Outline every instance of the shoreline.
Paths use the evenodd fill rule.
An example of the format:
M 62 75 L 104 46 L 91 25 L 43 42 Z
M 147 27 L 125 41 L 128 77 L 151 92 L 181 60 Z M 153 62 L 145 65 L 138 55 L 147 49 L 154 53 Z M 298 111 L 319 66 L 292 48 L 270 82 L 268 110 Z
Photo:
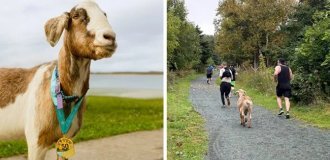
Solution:
M 158 89 L 130 89 L 116 88 L 112 89 L 96 88 L 92 88 L 88 91 L 87 95 L 94 96 L 112 96 L 130 98 L 135 98 L 148 99 L 159 98 L 163 98 L 163 91 Z

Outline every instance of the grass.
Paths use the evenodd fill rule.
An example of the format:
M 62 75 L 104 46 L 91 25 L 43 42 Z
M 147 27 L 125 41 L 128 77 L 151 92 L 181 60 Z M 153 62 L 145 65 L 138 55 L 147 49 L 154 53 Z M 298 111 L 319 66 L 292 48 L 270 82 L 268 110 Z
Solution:
M 208 143 L 207 135 L 206 131 L 204 127 L 205 122 L 203 118 L 194 110 L 190 101 L 189 100 L 189 95 L 190 81 L 196 78 L 196 75 L 190 75 L 185 78 L 177 79 L 176 83 L 169 86 L 167 98 L 168 106 L 167 113 L 168 111 L 167 148 L 167 160 L 197 160 L 204 159 L 205 154 L 207 153 Z
M 251 77 L 256 75 L 249 72 L 251 71 L 245 71 L 239 74 L 237 82 L 236 80 L 236 85 L 235 89 L 241 88 L 247 91 L 247 93 L 252 99 L 255 104 L 263 107 L 274 112 L 275 115 L 278 111 L 278 108 L 276 100 L 275 89 L 275 83 L 271 81 L 260 80 L 257 87 L 249 82 L 251 82 Z M 307 106 L 305 105 L 300 105 L 291 103 L 290 111 L 290 115 L 294 118 L 302 121 L 313 126 L 323 129 L 330 129 L 330 104 L 316 104 Z M 264 86 L 268 86 L 268 92 L 261 88 L 267 88 Z M 284 101 L 283 99 L 283 108 L 285 108 Z M 269 88 L 270 84 L 273 88 Z M 273 90 L 273 93 L 269 92 Z
M 74 139 L 75 143 L 82 141 L 126 133 L 144 130 L 150 130 L 159 129 L 163 127 L 163 99 L 133 99 L 129 98 L 107 97 L 89 96 L 87 99 L 87 109 L 84 114 L 83 125 L 80 131 Z M 14 141 L 8 141 L 0 142 L 0 157 L 7 157 L 15 155 L 27 153 L 27 149 L 25 140 L 16 140 Z

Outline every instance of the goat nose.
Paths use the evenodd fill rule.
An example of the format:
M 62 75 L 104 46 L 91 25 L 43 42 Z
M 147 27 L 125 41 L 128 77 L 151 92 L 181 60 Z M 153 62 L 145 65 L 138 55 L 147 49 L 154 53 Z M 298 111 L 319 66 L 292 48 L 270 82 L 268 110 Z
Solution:
M 115 41 L 116 38 L 114 33 L 112 32 L 108 32 L 110 33 L 105 33 L 103 34 L 103 38 L 110 41 Z

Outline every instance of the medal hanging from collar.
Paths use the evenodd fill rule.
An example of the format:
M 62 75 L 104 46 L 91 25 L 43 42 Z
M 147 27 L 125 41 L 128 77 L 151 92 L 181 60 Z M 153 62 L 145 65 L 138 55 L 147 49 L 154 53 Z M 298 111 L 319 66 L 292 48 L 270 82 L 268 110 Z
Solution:
M 73 156 L 75 153 L 73 142 L 71 139 L 66 136 L 71 126 L 72 122 L 78 111 L 83 100 L 84 96 L 80 97 L 76 96 L 65 96 L 63 92 L 60 87 L 60 82 L 58 76 L 58 71 L 56 66 L 55 68 L 52 75 L 51 82 L 51 88 L 50 88 L 52 100 L 54 104 L 58 121 L 59 121 L 61 131 L 64 136 L 58 140 L 56 144 L 56 149 L 57 155 L 61 160 L 61 156 L 62 157 L 66 159 Z M 65 117 L 63 109 L 63 100 L 69 101 L 69 103 L 78 100 L 74 105 L 72 110 L 68 117 L 65 120 Z
M 58 157 L 62 157 L 66 159 L 71 157 L 74 156 L 75 152 L 74 145 L 73 146 L 73 141 L 65 136 L 61 138 L 57 141 L 57 142 L 55 146 L 56 148 L 56 152 Z

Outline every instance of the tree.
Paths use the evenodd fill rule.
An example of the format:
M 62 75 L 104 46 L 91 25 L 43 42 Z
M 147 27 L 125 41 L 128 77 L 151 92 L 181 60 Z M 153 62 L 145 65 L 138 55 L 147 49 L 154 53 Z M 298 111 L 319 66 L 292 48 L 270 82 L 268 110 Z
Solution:
M 169 11 L 167 15 L 167 56 L 169 62 L 172 62 L 173 60 L 174 50 L 179 46 L 179 42 L 178 35 L 180 31 L 180 29 L 179 31 L 182 22 L 180 20 L 177 16 L 176 17 L 173 11 Z
M 189 70 L 199 63 L 200 54 L 201 50 L 199 44 L 200 40 L 199 39 L 199 34 L 196 30 L 194 25 L 186 20 L 187 12 L 184 3 L 184 1 L 180 0 L 167 0 L 168 6 L 167 10 L 168 14 L 168 44 L 167 48 L 168 50 L 168 60 L 167 62 L 169 70 Z
M 289 60 L 293 60 L 294 59 L 294 55 L 295 49 L 296 48 L 302 43 L 304 39 L 304 35 L 308 27 L 313 25 L 314 21 L 312 17 L 316 11 L 324 11 L 326 10 L 326 6 L 327 0 L 303 0 L 296 6 L 295 7 L 295 12 L 291 13 L 287 22 L 281 25 L 281 31 L 285 36 L 286 37 L 282 40 L 284 41 L 284 45 L 280 48 L 281 52 L 281 57 Z
M 296 73 L 296 77 L 293 83 L 293 87 L 295 91 L 295 99 L 304 103 L 310 103 L 316 101 L 317 97 L 329 100 L 330 90 L 330 71 L 329 73 L 330 67 L 330 5 L 328 5 L 327 11 L 319 11 L 314 14 L 313 17 L 314 24 L 306 29 L 303 41 L 296 50 L 295 55 L 294 61 L 292 66 Z
M 279 26 L 287 21 L 289 13 L 293 11 L 291 6 L 294 5 L 295 0 L 288 0 L 284 1 L 274 0 L 224 0 L 219 6 L 217 12 L 218 20 L 214 23 L 221 23 L 215 25 L 219 27 L 217 30 L 216 47 L 217 52 L 221 54 L 227 61 L 234 61 L 237 63 L 241 63 L 246 60 L 253 59 L 254 67 L 257 67 L 258 55 L 263 54 L 265 55 L 267 64 L 273 54 L 276 54 L 277 48 L 282 45 L 283 34 L 279 33 Z

